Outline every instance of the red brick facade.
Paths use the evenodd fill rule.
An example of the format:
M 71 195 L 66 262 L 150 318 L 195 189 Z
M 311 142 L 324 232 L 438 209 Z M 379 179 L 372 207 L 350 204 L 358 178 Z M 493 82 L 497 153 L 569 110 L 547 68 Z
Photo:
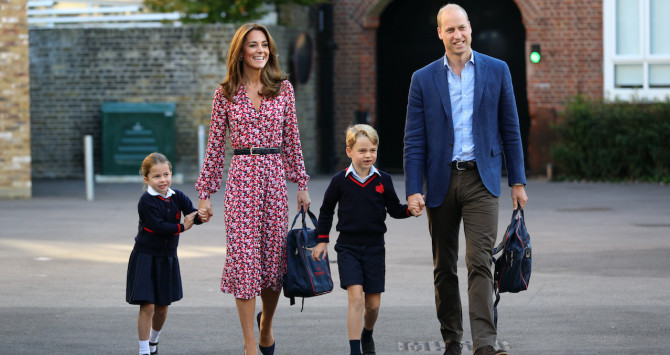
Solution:
M 368 16 L 380 0 L 343 0 L 333 2 L 334 40 L 337 45 L 334 62 L 335 120 L 334 132 L 335 136 L 335 146 L 334 150 L 337 156 L 337 169 L 345 166 L 348 162 L 344 153 L 345 144 L 343 131 L 354 121 L 356 111 L 369 111 L 371 125 L 376 121 L 376 29 L 378 25 L 378 17 Z
M 0 12 L 2 16 L 0 23 L 0 148 L 0 198 L 29 198 L 31 194 L 30 111 L 28 43 L 28 30 L 25 0 L 0 0 Z
M 521 12 L 527 36 L 527 53 L 532 43 L 540 43 L 542 50 L 542 61 L 537 64 L 527 64 L 528 97 L 531 122 L 528 153 L 531 173 L 541 173 L 547 164 L 551 162 L 549 149 L 552 136 L 549 125 L 556 120 L 557 112 L 561 111 L 566 99 L 579 94 L 594 98 L 603 96 L 603 43 L 602 0 L 570 0 L 561 2 L 560 6 L 556 6 L 555 2 L 546 0 L 515 0 Z
M 549 151 L 551 139 L 550 123 L 556 120 L 557 114 L 562 109 L 566 98 L 579 94 L 594 98 L 603 96 L 603 41 L 602 0 L 566 0 L 559 2 L 548 0 L 514 0 L 521 13 L 526 32 L 526 49 L 529 54 L 531 44 L 541 44 L 542 60 L 539 64 L 527 63 L 527 90 L 531 121 L 528 150 L 529 174 L 544 174 L 546 164 L 551 162 Z M 371 125 L 376 123 L 376 29 L 379 25 L 379 16 L 391 0 L 334 0 L 333 4 L 334 14 L 334 39 L 338 47 L 335 58 L 335 152 L 341 152 L 344 146 L 343 130 L 354 121 L 354 112 L 359 111 L 369 111 Z M 344 156 L 338 156 L 338 168 L 348 164 Z M 491 6 L 496 6 L 497 0 L 491 0 Z

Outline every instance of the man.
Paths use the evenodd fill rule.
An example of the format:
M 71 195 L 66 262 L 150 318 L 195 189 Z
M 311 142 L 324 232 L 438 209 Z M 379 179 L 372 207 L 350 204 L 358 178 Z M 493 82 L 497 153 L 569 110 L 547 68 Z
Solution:
M 404 157 L 407 200 L 411 207 L 416 201 L 418 206 L 411 212 L 419 213 L 426 207 L 432 241 L 435 295 L 437 314 L 446 348 L 445 354 L 461 354 L 462 316 L 457 273 L 458 241 L 461 218 L 464 225 L 468 274 L 469 311 L 474 355 L 507 354 L 504 350 L 495 350 L 496 330 L 493 320 L 493 284 L 491 254 L 496 240 L 502 163 L 504 155 L 514 209 L 519 204 L 524 208 L 527 198 L 524 187 L 526 182 L 518 118 L 509 69 L 504 62 L 471 50 L 471 28 L 466 11 L 456 4 L 448 4 L 439 10 L 437 32 L 445 47 L 445 56 L 414 73 L 411 81 L 406 123 Z M 426 195 L 422 196 L 424 180 L 426 185 Z

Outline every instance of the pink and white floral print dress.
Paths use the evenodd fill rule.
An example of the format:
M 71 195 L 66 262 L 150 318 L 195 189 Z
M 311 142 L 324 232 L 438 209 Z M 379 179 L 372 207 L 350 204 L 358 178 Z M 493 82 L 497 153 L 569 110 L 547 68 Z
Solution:
M 221 285 L 222 292 L 234 294 L 235 298 L 250 299 L 260 295 L 262 289 L 269 288 L 279 292 L 282 285 L 282 278 L 286 270 L 285 241 L 288 224 L 288 203 L 286 178 L 298 184 L 299 190 L 306 190 L 309 177 L 306 173 L 302 153 L 295 107 L 294 91 L 289 81 L 282 81 L 281 94 L 274 98 L 262 97 L 260 109 L 256 110 L 242 84 L 234 97 L 235 103 L 228 101 L 219 87 L 214 96 L 209 139 L 205 160 L 196 187 L 200 199 L 207 199 L 220 188 L 225 158 L 225 137 L 228 130 L 232 148 L 239 149 L 254 147 L 272 148 L 280 147 L 283 154 L 251 155 L 234 155 L 228 174 L 225 191 L 225 217 L 227 241 L 227 250 Z

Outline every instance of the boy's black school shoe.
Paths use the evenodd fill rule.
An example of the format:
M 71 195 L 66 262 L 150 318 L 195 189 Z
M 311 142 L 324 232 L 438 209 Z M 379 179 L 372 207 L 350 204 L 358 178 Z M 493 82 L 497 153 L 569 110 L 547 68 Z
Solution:
M 369 342 L 363 342 L 362 337 L 361 335 L 361 343 L 362 351 L 363 355 L 376 355 L 374 340 L 371 337 Z
M 152 346 L 156 346 L 156 351 L 150 353 L 150 355 L 157 355 L 158 353 L 158 347 L 157 349 L 158 342 L 152 343 L 154 342 L 150 342 L 149 345 Z

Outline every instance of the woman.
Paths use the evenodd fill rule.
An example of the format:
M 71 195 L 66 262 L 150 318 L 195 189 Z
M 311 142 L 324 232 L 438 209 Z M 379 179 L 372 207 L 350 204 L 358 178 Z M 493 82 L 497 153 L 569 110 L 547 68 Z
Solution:
M 209 196 L 219 190 L 225 158 L 225 135 L 228 130 L 234 153 L 226 182 L 225 197 L 225 211 L 227 251 L 221 284 L 221 292 L 234 294 L 244 340 L 245 355 L 257 354 L 254 326 L 255 298 L 260 295 L 263 309 L 256 318 L 260 329 L 259 344 L 262 354 L 274 354 L 272 320 L 279 297 L 286 268 L 285 251 L 285 237 L 288 227 L 288 201 L 285 177 L 298 184 L 297 200 L 299 209 L 307 210 L 310 204 L 307 183 L 309 179 L 304 167 L 295 108 L 293 88 L 279 67 L 274 41 L 265 27 L 257 24 L 245 24 L 238 29 L 230 45 L 227 60 L 227 76 L 215 93 L 207 153 L 196 187 L 199 193 L 199 216 L 206 222 L 213 214 Z

